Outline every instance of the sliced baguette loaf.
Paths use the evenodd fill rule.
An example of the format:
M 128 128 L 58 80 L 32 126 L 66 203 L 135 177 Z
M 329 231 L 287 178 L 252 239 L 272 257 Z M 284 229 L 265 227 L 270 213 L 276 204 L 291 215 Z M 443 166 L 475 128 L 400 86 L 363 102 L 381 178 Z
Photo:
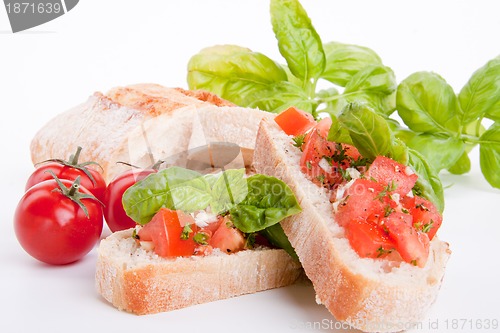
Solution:
M 118 309 L 140 315 L 169 311 L 185 307 L 293 284 L 302 274 L 301 265 L 283 250 L 265 248 L 241 251 L 233 254 L 227 254 L 220 252 L 201 257 L 195 256 L 187 258 L 166 259 L 158 256 L 151 251 L 147 251 L 138 246 L 132 236 L 132 228 L 112 234 L 101 242 L 98 251 L 96 274 L 96 288 L 104 298 Z
M 248 167 L 251 163 L 252 155 L 259 122 L 263 117 L 272 118 L 272 114 L 254 109 L 238 107 L 207 92 L 199 91 L 189 91 L 178 88 L 168 88 L 153 84 L 140 84 L 115 88 L 104 95 L 97 91 L 85 102 L 55 117 L 37 132 L 31 143 L 31 154 L 33 163 L 38 163 L 51 158 L 67 158 L 76 151 L 77 146 L 83 146 L 80 161 L 96 161 L 103 169 L 104 177 L 108 182 L 127 167 L 115 162 L 125 162 L 141 167 L 147 167 L 160 160 L 167 160 L 167 164 L 184 166 L 189 149 L 219 141 L 230 142 L 240 146 L 243 161 Z
M 281 224 L 296 252 L 308 277 L 312 281 L 316 294 L 317 302 L 324 304 L 337 320 L 344 321 L 360 330 L 374 332 L 387 332 L 400 331 L 422 320 L 426 312 L 435 300 L 444 275 L 446 263 L 450 254 L 448 244 L 439 240 L 435 237 L 431 243 L 431 251 L 427 264 L 423 269 L 403 262 L 396 264 L 386 260 L 376 260 L 359 257 L 349 244 L 341 227 L 333 219 L 332 208 L 327 191 L 309 181 L 301 171 L 299 164 L 301 152 L 291 144 L 291 139 L 272 121 L 263 120 L 259 128 L 254 156 L 254 166 L 257 172 L 274 176 L 283 180 L 294 192 L 302 208 L 302 213 L 282 221 Z

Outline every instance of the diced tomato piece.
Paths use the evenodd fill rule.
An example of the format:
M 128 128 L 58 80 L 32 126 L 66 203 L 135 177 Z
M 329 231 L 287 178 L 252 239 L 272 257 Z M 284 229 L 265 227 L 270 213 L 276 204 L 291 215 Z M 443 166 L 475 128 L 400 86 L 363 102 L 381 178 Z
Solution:
M 368 217 L 377 215 L 380 217 L 384 216 L 384 212 L 391 203 L 386 196 L 381 195 L 383 188 L 380 184 L 371 180 L 359 178 L 355 180 L 353 184 L 345 191 L 344 198 L 338 206 L 336 215 L 335 216 L 337 222 L 342 226 L 347 226 L 351 221 L 355 221 L 361 219 L 368 219 Z
M 350 167 L 352 161 L 357 160 L 360 156 L 359 151 L 353 146 L 345 144 L 337 144 L 326 139 L 331 122 L 331 118 L 325 118 L 312 130 L 306 135 L 302 149 L 303 151 L 300 162 L 301 170 L 308 176 L 310 180 L 319 185 L 326 185 L 326 186 L 338 184 L 343 181 L 342 171 Z
M 162 257 L 167 257 L 192 256 L 197 245 L 193 240 L 193 235 L 199 228 L 194 224 L 194 220 L 190 215 L 164 208 L 161 208 L 155 215 L 152 220 L 141 229 L 138 234 L 140 240 L 147 241 L 152 241 L 154 245 L 154 252 Z M 180 238 L 186 224 L 193 230 L 189 234 L 187 239 Z
M 332 124 L 332 119 L 327 117 L 322 119 L 315 125 L 315 129 L 317 129 L 322 137 L 326 139 L 328 136 L 329 131 Z
M 311 114 L 298 109 L 294 107 L 290 107 L 283 111 L 275 117 L 275 122 L 282 128 L 284 132 L 288 135 L 298 136 L 303 134 L 316 125 L 316 122 Z
M 214 233 L 210 241 L 210 245 L 214 247 L 214 248 L 218 248 L 222 251 L 228 253 L 234 253 L 244 249 L 245 243 L 245 238 L 242 232 L 233 226 L 229 219 L 226 217 L 220 224 L 218 228 Z
M 388 233 L 389 237 L 395 242 L 397 251 L 398 251 L 404 261 L 411 263 L 419 267 L 424 267 L 427 261 L 429 254 L 429 238 L 426 233 L 419 232 L 412 226 L 413 219 L 411 215 L 400 212 L 394 212 L 382 220 L 381 225 Z
M 433 203 L 419 196 L 413 197 L 407 197 L 402 200 L 402 204 L 404 208 L 406 208 L 413 217 L 413 226 L 418 230 L 426 233 L 431 241 L 433 239 L 437 231 L 440 227 L 443 219 L 442 216 Z
M 333 156 L 336 150 L 335 143 L 327 141 L 319 132 L 319 130 L 315 129 L 307 135 L 303 149 L 303 151 L 300 162 L 302 172 L 308 176 L 310 180 L 319 185 L 339 183 L 342 179 L 342 174 L 338 171 L 338 166 L 334 164 L 330 157 Z
M 410 168 L 387 157 L 381 156 L 377 156 L 366 173 L 366 178 L 373 178 L 384 186 L 389 186 L 394 192 L 403 196 L 407 195 L 414 186 L 418 177 Z
M 390 239 L 387 233 L 377 225 L 362 219 L 352 220 L 347 230 L 347 237 L 353 249 L 358 253 L 360 257 L 375 258 L 381 258 L 385 257 L 395 249 L 394 241 Z
M 216 222 L 207 223 L 209 224 L 201 229 L 202 230 L 208 232 L 210 232 L 210 235 L 213 235 L 217 229 L 218 229 L 224 218 L 223 217 L 219 217 Z

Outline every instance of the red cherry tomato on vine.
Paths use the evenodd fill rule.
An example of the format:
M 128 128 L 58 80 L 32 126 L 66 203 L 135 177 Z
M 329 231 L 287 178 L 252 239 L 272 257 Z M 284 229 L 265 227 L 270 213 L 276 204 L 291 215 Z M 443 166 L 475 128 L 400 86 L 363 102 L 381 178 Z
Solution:
M 113 180 L 107 186 L 103 201 L 104 205 L 104 216 L 107 224 L 111 231 L 114 232 L 131 228 L 136 226 L 136 222 L 134 221 L 125 213 L 122 202 L 122 196 L 127 189 L 150 174 L 157 172 L 155 169 L 131 169 L 119 175 Z
M 54 179 L 52 175 L 46 171 L 50 170 L 60 179 L 65 179 L 73 181 L 79 176 L 81 177 L 81 185 L 91 192 L 96 198 L 102 201 L 104 199 L 104 195 L 106 188 L 106 183 L 102 175 L 99 171 L 88 167 L 88 165 L 97 164 L 93 162 L 78 163 L 81 147 L 79 147 L 76 153 L 70 157 L 69 161 L 65 161 L 60 159 L 52 159 L 41 163 L 32 174 L 29 178 L 26 184 L 25 190 L 27 190 L 36 184 L 46 180 L 50 180 Z
M 103 221 L 101 204 L 91 194 L 88 190 L 78 185 L 80 178 L 74 182 L 56 179 L 47 180 L 37 184 L 30 188 L 21 199 L 15 212 L 14 221 L 14 227 L 17 238 L 24 250 L 33 257 L 45 263 L 59 265 L 71 263 L 84 257 L 93 247 L 99 239 L 103 228 Z

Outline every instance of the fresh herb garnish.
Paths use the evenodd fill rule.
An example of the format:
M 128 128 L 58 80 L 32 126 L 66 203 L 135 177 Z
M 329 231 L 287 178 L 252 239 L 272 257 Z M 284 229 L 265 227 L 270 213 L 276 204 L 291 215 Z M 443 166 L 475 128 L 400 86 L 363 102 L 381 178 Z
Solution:
M 377 258 L 379 258 L 385 255 L 392 253 L 393 249 L 384 249 L 382 246 L 377 249 Z
M 429 223 L 427 223 L 423 224 L 423 222 L 419 222 L 415 224 L 415 228 L 418 230 L 420 230 L 425 233 L 428 233 L 432 228 L 434 223 L 435 222 L 431 219 Z
M 419 182 L 416 193 L 424 196 L 434 202 L 443 210 L 442 188 L 436 175 L 443 169 L 455 174 L 463 174 L 470 171 L 471 165 L 469 154 L 473 147 L 479 145 L 479 157 L 481 170 L 486 180 L 495 188 L 500 188 L 500 95 L 497 90 L 500 85 L 500 56 L 492 59 L 472 74 L 469 80 L 458 93 L 438 74 L 431 72 L 415 72 L 398 84 L 392 70 L 383 64 L 379 56 L 372 50 L 366 47 L 336 42 L 323 42 L 306 12 L 298 0 L 271 0 L 270 12 L 273 30 L 277 40 L 279 51 L 286 61 L 285 66 L 261 53 L 252 51 L 247 48 L 233 45 L 217 46 L 205 49 L 191 58 L 188 65 L 188 84 L 190 89 L 202 89 L 211 91 L 240 106 L 255 107 L 272 112 L 279 112 L 293 105 L 316 116 L 330 115 L 334 120 L 354 102 L 374 110 L 377 117 L 365 113 L 354 119 L 342 119 L 342 126 L 336 126 L 332 132 L 336 142 L 354 143 L 364 157 L 371 158 L 375 155 L 386 155 L 406 164 L 418 163 Z M 327 81 L 332 85 L 318 91 L 317 86 L 319 80 Z M 405 145 L 418 152 L 419 157 L 407 150 Z M 488 127 L 485 126 L 484 118 L 494 123 Z M 399 117 L 389 118 L 396 111 Z M 400 124 L 396 119 L 403 119 L 404 125 Z M 422 165 L 421 158 L 427 161 Z M 394 145 L 396 139 L 401 141 Z
M 247 249 L 253 249 L 256 241 L 256 237 L 257 233 L 249 233 L 245 235 L 245 243 L 244 247 Z
M 334 153 L 332 157 L 331 158 L 335 163 L 336 161 L 339 165 L 344 162 L 349 158 L 348 157 L 346 154 L 346 152 L 342 144 L 340 143 L 336 143 L 335 146 L 336 148 Z
M 132 238 L 138 240 L 140 239 L 138 234 L 135 228 L 132 233 Z
M 429 208 L 428 208 L 422 203 L 418 204 L 415 207 L 418 209 L 422 211 L 429 211 Z
M 210 238 L 210 237 L 206 232 L 200 231 L 201 232 L 197 232 L 193 237 L 193 239 L 197 244 L 204 245 L 208 245 L 208 241 Z
M 304 134 L 296 136 L 292 139 L 294 143 L 293 142 L 293 146 L 297 147 L 298 148 L 302 151 L 303 150 L 303 146 L 305 142 L 305 134 Z
M 316 178 L 322 185 L 325 181 L 325 175 L 321 174 L 317 176 L 316 177 Z
M 189 236 L 193 231 L 190 224 L 186 224 L 183 229 L 181 233 L 180 239 L 181 238 L 183 240 L 188 240 L 189 238 Z
M 381 192 L 378 193 L 374 200 L 378 200 L 382 201 L 384 197 L 385 197 L 391 192 L 395 191 L 397 187 L 397 183 L 393 181 L 390 182 L 390 183 L 383 188 Z
M 384 217 L 387 217 L 394 212 L 395 212 L 395 209 L 388 205 L 384 207 Z
M 422 230 L 424 233 L 428 233 L 433 226 L 434 222 L 432 219 L 431 219 L 429 223 L 425 224 L 422 229 Z
M 357 168 L 367 166 L 369 162 L 369 160 L 368 158 L 364 158 L 360 156 L 356 159 L 351 159 L 350 163 L 351 167 Z

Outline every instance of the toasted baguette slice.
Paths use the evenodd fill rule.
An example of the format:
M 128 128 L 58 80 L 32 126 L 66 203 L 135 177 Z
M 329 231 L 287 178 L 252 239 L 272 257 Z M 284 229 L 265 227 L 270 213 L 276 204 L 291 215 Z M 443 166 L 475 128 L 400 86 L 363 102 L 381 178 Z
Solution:
M 219 252 L 206 256 L 195 256 L 187 258 L 167 259 L 159 257 L 151 251 L 147 251 L 138 246 L 131 236 L 133 229 L 113 233 L 101 242 L 98 251 L 96 274 L 96 288 L 103 297 L 118 309 L 140 315 L 169 311 L 194 305 L 284 286 L 292 284 L 303 275 L 300 264 L 289 256 L 284 250 L 264 248 L 253 250 L 246 250 L 231 254 Z
M 299 164 L 301 152 L 291 144 L 291 139 L 272 121 L 263 120 L 259 128 L 254 156 L 254 166 L 257 172 L 274 176 L 283 180 L 294 192 L 302 208 L 302 213 L 291 217 L 281 222 L 283 228 L 295 250 L 302 264 L 306 274 L 313 284 L 318 302 L 324 304 L 337 320 L 344 321 L 360 330 L 374 332 L 389 332 L 402 330 L 410 324 L 419 322 L 435 300 L 445 272 L 445 266 L 450 254 L 449 246 L 435 237 L 431 243 L 430 256 L 424 269 L 403 262 L 396 264 L 386 260 L 376 260 L 359 257 L 349 244 L 343 229 L 333 219 L 332 208 L 327 191 L 310 182 L 301 171 Z
M 166 160 L 171 165 L 185 166 L 189 149 L 219 141 L 230 142 L 240 146 L 243 163 L 250 166 L 257 131 L 260 120 L 265 117 L 270 118 L 272 114 L 254 109 L 236 107 L 212 94 L 201 91 L 188 91 L 177 88 L 168 88 L 153 84 L 141 84 L 125 87 L 114 88 L 106 95 L 96 92 L 85 102 L 55 117 L 42 127 L 32 140 L 31 151 L 33 164 L 52 158 L 67 158 L 76 151 L 77 146 L 83 146 L 80 161 L 96 161 L 103 169 L 104 177 L 108 182 L 125 169 L 124 165 L 115 162 L 125 162 L 142 167 L 150 166 L 159 160 Z

